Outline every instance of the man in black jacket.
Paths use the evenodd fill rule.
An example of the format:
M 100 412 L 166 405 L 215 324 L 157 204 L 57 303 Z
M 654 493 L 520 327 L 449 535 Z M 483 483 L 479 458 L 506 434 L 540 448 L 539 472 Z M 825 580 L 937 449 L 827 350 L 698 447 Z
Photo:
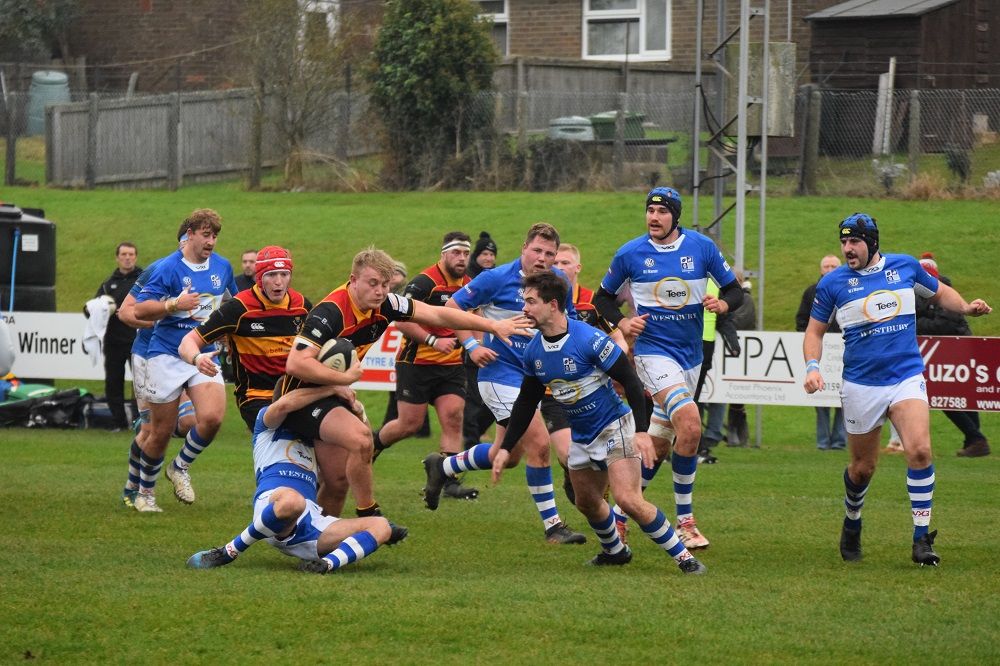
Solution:
M 971 336 L 972 332 L 967 321 L 963 315 L 948 311 L 933 303 L 929 299 L 916 296 L 916 326 L 918 335 L 953 336 Z M 988 441 L 980 430 L 980 420 L 978 412 L 943 410 L 944 415 L 957 426 L 964 436 L 963 448 L 956 453 L 960 457 L 982 457 L 990 454 Z M 952 282 L 946 277 L 939 274 L 937 265 L 931 253 L 924 253 L 919 261 L 925 270 L 949 286 Z
M 817 449 L 824 450 L 837 450 L 844 449 L 846 445 L 846 432 L 841 407 L 816 407 L 816 433 Z M 816 290 L 817 283 L 813 283 L 805 289 L 795 318 L 796 331 L 804 332 L 807 327 Z M 820 261 L 821 277 L 840 266 L 841 262 L 838 256 L 832 255 L 827 255 Z M 831 333 L 840 334 L 841 330 L 835 319 L 829 325 L 827 332 Z M 832 418 L 830 413 L 833 409 Z
M 129 425 L 124 406 L 125 363 L 131 363 L 131 348 L 135 338 L 136 331 L 118 319 L 117 311 L 128 294 L 143 269 L 137 265 L 137 248 L 132 242 L 121 242 L 116 249 L 116 257 L 117 267 L 108 279 L 104 281 L 96 292 L 95 297 L 108 296 L 115 301 L 115 310 L 110 316 L 103 340 L 103 348 L 105 379 L 105 394 L 114 422 L 114 429 L 127 429 Z M 137 413 L 137 409 L 133 406 L 133 413 Z

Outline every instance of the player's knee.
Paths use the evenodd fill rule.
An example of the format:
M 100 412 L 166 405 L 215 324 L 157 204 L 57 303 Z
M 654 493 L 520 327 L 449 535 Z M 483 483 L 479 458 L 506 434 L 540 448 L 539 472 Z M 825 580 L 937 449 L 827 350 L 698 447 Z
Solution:
M 274 508 L 275 514 L 278 518 L 285 519 L 291 518 L 299 515 L 306 509 L 306 501 L 304 497 L 294 490 L 289 489 L 277 498 L 274 503 Z
M 932 455 L 929 443 L 912 446 L 907 453 L 907 461 L 910 468 L 917 469 L 923 469 L 929 466 L 932 462 Z
M 199 413 L 197 417 L 197 426 L 200 434 L 207 437 L 215 435 L 221 427 L 223 415 L 222 413 L 210 413 Z
M 363 519 L 365 522 L 363 529 L 372 534 L 379 546 L 384 544 L 391 538 L 391 527 L 389 521 L 383 517 L 371 517 Z
M 604 501 L 602 495 L 592 495 L 587 493 L 575 492 L 575 505 L 581 513 L 589 518 L 595 517 L 598 513 Z

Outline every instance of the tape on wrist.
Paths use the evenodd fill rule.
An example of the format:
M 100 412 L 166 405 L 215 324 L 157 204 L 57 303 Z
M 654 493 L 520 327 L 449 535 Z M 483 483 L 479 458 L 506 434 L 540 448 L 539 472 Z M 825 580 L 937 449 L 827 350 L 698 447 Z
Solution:
M 479 341 L 474 337 L 470 337 L 462 342 L 463 347 L 470 352 L 476 348 L 480 345 Z
M 819 361 L 815 359 L 810 359 L 812 360 L 807 361 L 806 368 L 806 373 L 813 371 L 819 371 L 820 369 Z
M 424 343 L 428 346 L 433 347 L 436 343 L 438 341 L 438 337 L 432 334 L 428 334 L 424 339 Z

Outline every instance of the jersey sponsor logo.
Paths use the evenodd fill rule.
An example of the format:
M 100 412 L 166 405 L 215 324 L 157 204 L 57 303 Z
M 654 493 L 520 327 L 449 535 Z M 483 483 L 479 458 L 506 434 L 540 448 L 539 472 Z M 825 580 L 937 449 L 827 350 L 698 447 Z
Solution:
M 609 340 L 600 353 L 599 358 L 601 362 L 605 361 L 612 355 L 613 351 L 616 346 L 614 342 Z
M 319 329 L 315 328 L 311 330 L 311 332 L 313 336 L 319 337 L 322 335 L 321 331 Z
M 723 259 L 723 266 L 726 271 L 730 271 L 731 267 L 725 259 Z M 721 257 L 721 252 L 720 255 Z
M 264 332 L 265 328 L 263 324 L 258 322 L 254 322 L 250 324 L 250 330 L 253 331 Z
M 311 417 L 315 419 L 319 416 L 322 410 L 321 408 L 314 408 L 311 413 Z
M 896 317 L 900 312 L 903 304 L 895 292 L 887 290 L 879 290 L 873 292 L 866 297 L 862 303 L 862 312 L 864 316 L 868 321 L 876 323 L 890 320 Z
M 856 287 L 860 284 L 860 280 L 856 277 L 851 277 L 848 281 L 848 285 L 852 287 Z
M 687 271 L 694 271 L 694 258 L 691 256 L 683 256 L 680 260 L 682 270 Z
M 674 277 L 667 277 L 658 282 L 654 290 L 654 298 L 660 306 L 666 309 L 676 310 L 682 308 L 688 304 L 691 296 L 691 289 L 683 279 Z
M 563 358 L 563 367 L 565 372 L 570 373 L 574 373 L 578 370 L 574 359 L 570 358 Z
M 575 382 L 571 382 L 561 379 L 554 379 L 548 384 L 554 398 L 559 402 L 565 404 L 574 404 L 580 399 L 580 388 Z
M 885 277 L 888 283 L 892 283 L 899 282 L 900 280 L 897 270 L 893 269 L 885 270 Z
M 287 444 L 285 451 L 285 457 L 291 463 L 297 466 L 310 471 L 313 469 L 313 460 L 298 442 L 292 441 Z
M 655 260 L 651 257 L 647 257 L 644 261 L 644 265 L 648 268 L 652 268 L 655 264 Z M 610 269 L 609 272 L 610 274 Z
M 537 370 L 541 370 L 543 366 L 543 364 L 541 360 L 537 359 L 534 361 L 534 365 L 536 369 Z

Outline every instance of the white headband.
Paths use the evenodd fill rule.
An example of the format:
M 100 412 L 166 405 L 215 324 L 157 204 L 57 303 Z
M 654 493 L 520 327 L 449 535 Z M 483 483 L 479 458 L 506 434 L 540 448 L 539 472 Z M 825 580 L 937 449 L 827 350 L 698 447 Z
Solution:
M 471 245 L 469 241 L 456 240 L 452 240 L 444 245 L 441 250 L 442 253 L 447 252 L 454 249 L 462 249 L 471 251 Z

